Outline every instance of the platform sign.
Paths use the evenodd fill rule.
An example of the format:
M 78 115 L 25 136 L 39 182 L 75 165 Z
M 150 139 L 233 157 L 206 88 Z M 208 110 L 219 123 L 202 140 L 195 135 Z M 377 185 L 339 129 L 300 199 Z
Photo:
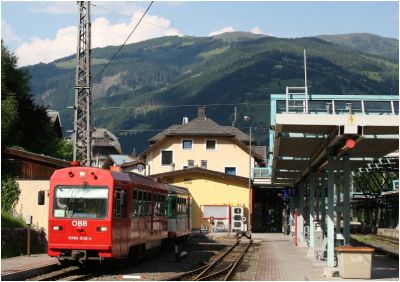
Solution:
M 399 180 L 393 180 L 392 184 L 393 182 L 393 190 L 399 190 Z
M 284 198 L 285 199 L 286 199 L 290 197 L 295 197 L 299 196 L 299 194 L 298 189 L 294 188 L 286 188 L 283 190 Z
M 283 193 L 284 199 L 288 199 L 289 198 L 289 194 L 287 189 L 284 189 Z
M 355 125 L 355 116 L 353 115 L 349 115 L 348 118 L 348 125 Z

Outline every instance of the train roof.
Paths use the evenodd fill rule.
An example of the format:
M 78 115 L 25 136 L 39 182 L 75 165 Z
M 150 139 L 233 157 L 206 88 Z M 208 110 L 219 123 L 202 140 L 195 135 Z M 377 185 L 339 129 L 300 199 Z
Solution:
M 164 190 L 168 190 L 163 184 L 156 182 L 151 178 L 139 174 L 131 173 L 127 173 L 117 172 L 111 171 L 111 173 L 112 177 L 116 180 L 134 182 L 141 185 L 150 186 L 156 187 L 156 188 Z
M 180 194 L 190 195 L 190 193 L 187 188 L 171 185 L 169 184 L 165 184 L 165 185 L 167 188 L 169 193 Z

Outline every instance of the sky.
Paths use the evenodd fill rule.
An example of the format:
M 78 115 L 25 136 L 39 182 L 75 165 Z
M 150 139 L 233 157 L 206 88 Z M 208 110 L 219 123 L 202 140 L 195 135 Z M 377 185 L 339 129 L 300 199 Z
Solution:
M 278 37 L 289 38 L 313 36 L 330 34 L 369 33 L 399 39 L 399 1 L 393 1 L 256 1 L 155 1 L 127 44 L 157 37 L 171 35 L 211 36 L 230 31 L 244 31 Z M 1 1 L 1 37 L 8 49 L 18 57 L 18 65 L 23 66 L 48 62 L 76 53 L 78 14 L 76 1 Z M 124 42 L 150 3 L 150 1 L 91 1 L 92 47 L 119 46 Z

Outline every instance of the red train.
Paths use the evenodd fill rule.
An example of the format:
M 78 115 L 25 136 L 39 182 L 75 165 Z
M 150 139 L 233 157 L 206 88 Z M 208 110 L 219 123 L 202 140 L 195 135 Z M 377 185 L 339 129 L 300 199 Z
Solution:
M 162 245 L 162 241 L 171 238 L 178 239 L 191 234 L 191 196 L 187 189 L 166 184 L 158 183 L 149 178 L 140 175 L 117 172 L 97 168 L 76 166 L 55 171 L 50 180 L 48 238 L 48 256 L 58 257 L 61 262 L 68 261 L 75 261 L 84 262 L 88 260 L 101 260 L 111 258 L 119 259 L 136 257 L 148 249 Z M 44 192 L 39 192 L 39 204 L 44 204 Z

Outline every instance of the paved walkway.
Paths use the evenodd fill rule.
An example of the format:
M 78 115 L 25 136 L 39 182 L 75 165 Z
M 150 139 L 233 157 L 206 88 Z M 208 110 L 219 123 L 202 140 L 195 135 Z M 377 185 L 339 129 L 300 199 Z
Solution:
M 267 233 L 261 234 L 253 233 L 253 238 L 262 240 L 262 249 L 256 276 L 256 280 L 261 281 L 305 281 L 310 280 L 315 281 L 330 280 L 349 280 L 338 277 L 324 277 L 324 270 L 327 266 L 325 261 L 320 262 L 316 261 L 313 256 L 307 257 L 308 248 L 304 247 L 296 247 L 293 242 L 293 238 L 279 233 Z M 375 280 L 381 279 L 398 281 L 399 277 L 399 261 L 387 255 L 374 253 L 372 263 L 372 279 Z
M 21 256 L 4 259 L 1 259 L 1 280 L 5 281 L 10 280 L 22 280 L 25 276 L 28 277 L 32 273 L 36 273 L 48 269 L 57 268 L 57 259 L 50 257 L 46 254 L 34 254 L 29 257 L 27 256 Z
M 363 280 L 361 279 L 345 279 L 338 277 L 324 276 L 324 271 L 327 267 L 326 261 L 316 261 L 313 256 L 307 256 L 308 251 L 308 247 L 296 247 L 293 242 L 293 237 L 287 236 L 280 233 L 252 233 L 252 239 L 261 241 L 262 245 L 260 258 L 258 261 L 258 266 L 255 280 L 260 281 L 326 281 Z M 378 253 L 374 253 L 372 261 L 372 280 L 382 280 L 399 281 L 399 260 L 391 256 Z M 207 236 L 226 236 L 226 233 L 214 233 Z M 338 272 L 338 268 L 334 269 Z

